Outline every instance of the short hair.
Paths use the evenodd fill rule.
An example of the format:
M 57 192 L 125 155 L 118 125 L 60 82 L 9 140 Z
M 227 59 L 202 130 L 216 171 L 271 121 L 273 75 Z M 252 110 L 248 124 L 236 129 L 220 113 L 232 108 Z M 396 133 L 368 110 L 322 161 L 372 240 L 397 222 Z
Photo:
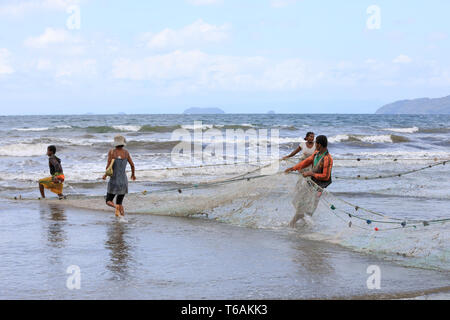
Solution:
M 56 154 L 56 147 L 53 145 L 51 145 L 46 148 L 54 154 Z
M 328 141 L 326 136 L 322 135 L 316 137 L 316 144 L 320 144 L 321 146 L 326 148 L 328 144 Z
M 307 132 L 306 136 L 305 136 L 304 140 L 308 140 L 307 139 L 310 135 L 314 135 L 314 132 Z

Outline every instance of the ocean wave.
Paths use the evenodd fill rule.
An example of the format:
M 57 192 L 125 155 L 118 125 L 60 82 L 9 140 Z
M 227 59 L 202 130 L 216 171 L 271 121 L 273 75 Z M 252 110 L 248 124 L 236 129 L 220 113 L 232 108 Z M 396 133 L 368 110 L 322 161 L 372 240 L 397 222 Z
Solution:
M 389 131 L 400 133 L 414 133 L 419 131 L 419 128 L 417 127 L 413 127 L 409 128 L 387 128 L 382 130 Z
M 0 156 L 19 157 L 23 157 L 42 156 L 46 154 L 47 149 L 48 145 L 47 144 L 39 143 L 27 144 L 23 143 L 14 144 L 4 145 L 0 146 Z
M 402 143 L 411 141 L 407 137 L 396 135 L 354 135 L 343 134 L 337 135 L 329 138 L 329 143 L 354 142 L 362 142 L 371 144 L 382 143 Z
M 182 125 L 168 125 L 164 126 L 160 125 L 123 125 L 101 126 L 91 126 L 84 128 L 80 128 L 92 133 L 98 133 L 121 132 L 129 132 L 168 133 L 178 129 L 194 130 L 195 125 L 187 124 Z M 216 128 L 217 129 L 243 129 L 245 130 L 255 127 L 251 124 L 247 124 L 227 124 L 223 125 L 203 124 L 201 128 L 205 130 Z
M 445 127 L 447 128 L 441 127 L 439 128 L 422 128 L 418 131 L 421 133 L 450 133 L 450 127 Z
M 34 128 L 15 128 L 12 130 L 19 131 L 47 131 L 51 128 L 47 127 L 36 127 Z
M 181 128 L 181 126 L 179 125 L 158 126 L 156 126 L 148 125 L 144 125 L 140 127 L 139 132 L 153 132 L 160 133 L 171 132 L 177 129 Z
M 143 147 L 153 150 L 169 150 L 176 146 L 176 145 L 180 143 L 180 141 L 132 141 L 134 140 L 127 142 L 127 147 L 136 148 L 145 148 Z
M 359 157 L 363 159 L 366 158 L 374 159 L 378 158 L 397 159 L 416 159 L 422 161 L 429 159 L 450 159 L 450 152 L 432 150 L 428 151 L 406 151 L 402 150 L 396 151 L 389 150 L 391 151 L 364 152 L 360 152 L 356 154 L 349 154 L 349 156 L 354 157 Z
M 138 132 L 141 128 L 141 126 L 137 125 L 118 125 L 116 126 L 112 126 L 112 128 L 119 131 L 128 132 Z
M 33 132 L 33 131 L 37 132 L 42 131 L 47 131 L 57 129 L 72 129 L 73 127 L 69 125 L 57 125 L 59 126 L 51 127 L 38 127 L 20 128 L 14 128 L 11 130 L 17 131 L 21 131 L 25 132 L 29 131 Z

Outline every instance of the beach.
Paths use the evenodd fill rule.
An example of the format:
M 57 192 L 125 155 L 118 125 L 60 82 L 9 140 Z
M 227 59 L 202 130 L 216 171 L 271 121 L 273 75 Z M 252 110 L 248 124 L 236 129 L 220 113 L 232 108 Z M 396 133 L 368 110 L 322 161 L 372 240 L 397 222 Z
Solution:
M 0 257 L 0 298 L 7 299 L 360 299 L 448 298 L 450 293 L 450 241 L 449 223 L 437 222 L 449 218 L 450 190 L 448 165 L 441 162 L 450 159 L 449 145 L 450 139 L 449 116 L 311 115 L 94 115 L 90 116 L 42 116 L 0 117 L 0 135 L 6 142 L 0 149 L 0 196 L 2 200 L 0 207 Z M 214 128 L 224 133 L 223 140 L 227 143 L 226 130 L 277 130 L 276 142 L 283 156 L 293 150 L 308 131 L 328 135 L 330 152 L 334 158 L 333 183 L 322 197 L 311 223 L 291 228 L 287 226 L 295 211 L 291 202 L 298 175 L 282 173 L 283 169 L 294 164 L 296 160 L 278 162 L 268 153 L 259 163 L 250 163 L 247 156 L 257 152 L 252 143 L 246 146 L 246 155 L 235 157 L 233 164 L 222 163 L 212 156 L 204 156 L 201 164 L 188 162 L 183 165 L 171 163 L 171 151 L 180 141 L 171 135 L 175 129 L 192 130 L 195 120 L 201 120 L 204 132 Z M 105 206 L 106 182 L 101 179 L 113 137 L 118 134 L 124 135 L 136 166 L 137 181 L 129 184 L 130 193 L 125 198 L 126 222 L 117 220 L 112 209 Z M 44 153 L 48 144 L 55 144 L 64 169 L 66 200 L 56 200 L 56 196 L 48 193 L 46 200 L 38 200 L 37 180 L 48 175 L 48 160 Z M 378 266 L 381 271 L 381 289 L 368 289 L 368 266 Z M 67 288 L 68 269 L 72 265 L 80 269 L 81 289 Z M 272 162 L 279 164 L 278 171 L 263 175 L 258 168 Z
M 56 201 L 42 201 L 39 205 L 23 203 L 18 206 L 12 203 L 2 202 L 0 219 L 2 263 L 0 267 L 1 290 L 0 295 L 1 299 L 254 299 L 383 298 L 397 298 L 418 296 L 432 289 L 438 292 L 448 292 L 448 287 L 441 289 L 448 280 L 448 273 L 404 267 L 369 255 L 358 254 L 335 245 L 301 239 L 295 232 L 251 229 L 233 226 L 204 219 L 162 217 L 149 215 L 130 215 L 127 223 L 118 222 L 110 213 L 74 209 Z M 377 264 L 383 270 L 381 290 L 368 290 L 366 285 L 368 265 Z M 66 286 L 67 275 L 66 270 L 70 265 L 79 265 L 81 272 L 81 289 L 69 290 Z

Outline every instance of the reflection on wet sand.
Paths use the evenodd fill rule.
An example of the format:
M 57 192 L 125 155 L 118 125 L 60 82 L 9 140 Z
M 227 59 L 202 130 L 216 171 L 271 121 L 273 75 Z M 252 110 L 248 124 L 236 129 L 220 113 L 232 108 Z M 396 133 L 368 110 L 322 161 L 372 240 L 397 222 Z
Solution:
M 107 233 L 107 239 L 105 243 L 105 248 L 110 250 L 110 259 L 107 267 L 113 274 L 116 278 L 121 279 L 126 279 L 128 275 L 128 271 L 129 265 L 131 258 L 130 251 L 131 253 L 131 247 L 127 241 L 126 237 L 128 230 L 127 224 L 118 221 L 114 221 L 108 228 Z
M 333 266 L 332 258 L 330 254 L 322 244 L 322 246 L 315 242 L 311 242 L 306 245 L 303 241 L 300 246 L 297 244 L 299 240 L 294 238 L 292 243 L 294 249 L 297 254 L 292 259 L 294 263 L 299 265 L 298 272 L 305 273 L 305 271 L 310 274 L 319 276 L 320 278 L 331 275 L 335 273 Z
M 52 247 L 59 248 L 64 247 L 67 236 L 66 232 L 64 229 L 66 222 L 67 218 L 65 214 L 65 210 L 62 205 L 54 204 L 49 204 L 47 205 L 41 205 L 40 211 L 42 219 L 47 222 L 47 232 L 46 230 L 47 236 L 48 245 Z

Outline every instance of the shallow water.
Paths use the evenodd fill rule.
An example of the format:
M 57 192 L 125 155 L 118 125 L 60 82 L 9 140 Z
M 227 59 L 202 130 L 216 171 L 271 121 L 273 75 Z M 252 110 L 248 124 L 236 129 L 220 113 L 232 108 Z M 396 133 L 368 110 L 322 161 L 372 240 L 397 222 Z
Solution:
M 334 245 L 301 239 L 296 232 L 252 229 L 232 226 L 202 218 L 179 218 L 132 214 L 127 217 L 128 223 L 117 222 L 112 212 L 99 212 L 69 208 L 62 202 L 45 201 L 31 203 L 25 202 L 3 202 L 0 208 L 0 252 L 2 259 L 0 266 L 0 299 L 132 299 L 259 299 L 274 298 L 293 299 L 351 297 L 399 297 L 407 293 L 419 294 L 425 290 L 442 287 L 450 281 L 450 273 L 403 267 L 369 255 L 359 254 Z M 368 275 L 365 271 L 369 265 L 378 265 L 381 269 L 381 290 L 368 290 L 366 283 Z M 66 286 L 67 277 L 66 270 L 70 265 L 78 265 L 81 271 L 81 290 L 69 290 Z M 447 287 L 439 294 L 444 295 L 449 291 Z
M 0 255 L 1 297 L 10 298 L 251 298 L 392 297 L 414 296 L 450 285 L 450 223 L 425 226 L 419 221 L 450 218 L 450 167 L 441 165 L 409 175 L 378 180 L 357 180 L 349 178 L 396 174 L 450 159 L 449 145 L 450 137 L 450 116 L 299 115 L 215 115 L 201 116 L 157 115 L 59 116 L 0 117 L 0 135 L 7 143 L 0 147 L 0 210 Z M 214 159 L 207 157 L 203 167 L 186 163 L 180 166 L 171 162 L 170 151 L 180 141 L 172 141 L 171 134 L 175 129 L 192 127 L 194 120 L 203 120 L 204 129 L 279 129 L 280 154 L 288 154 L 308 131 L 329 135 L 329 149 L 334 159 L 333 181 L 313 217 L 313 224 L 290 230 L 287 226 L 295 211 L 291 203 L 298 176 L 278 174 L 264 178 L 205 187 L 201 183 L 228 179 L 255 169 L 261 164 L 213 165 Z M 106 184 L 101 178 L 111 140 L 118 132 L 126 136 L 137 168 L 138 181 L 130 183 L 130 193 L 124 200 L 128 215 L 128 223 L 118 223 L 104 203 Z M 37 179 L 48 175 L 48 162 L 44 154 L 47 144 L 56 144 L 66 174 L 65 193 L 69 194 L 67 201 L 38 201 Z M 347 214 L 335 215 L 340 210 L 356 210 L 343 204 L 340 200 L 402 220 L 419 220 L 417 224 L 389 231 L 391 225 L 379 222 L 368 225 L 365 221 L 349 218 Z M 383 283 L 381 292 L 373 292 L 366 289 L 366 267 L 374 263 L 382 266 Z M 71 265 L 79 265 L 82 273 L 82 291 L 71 291 L 66 288 L 66 268 Z M 254 152 L 254 146 L 247 145 L 246 153 Z M 294 164 L 295 160 L 289 163 L 283 162 L 280 169 Z M 330 210 L 330 203 L 337 207 L 338 211 Z M 11 201 L 14 197 L 28 200 Z

